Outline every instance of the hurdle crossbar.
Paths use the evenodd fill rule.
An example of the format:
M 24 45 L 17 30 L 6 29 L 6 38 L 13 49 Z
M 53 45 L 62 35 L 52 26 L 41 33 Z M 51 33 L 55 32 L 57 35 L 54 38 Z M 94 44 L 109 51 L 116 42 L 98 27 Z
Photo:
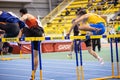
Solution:
M 91 39 L 104 38 L 119 38 L 120 36 L 120 35 L 98 35 L 90 36 L 86 35 L 88 36 L 77 36 L 63 37 L 65 36 L 58 37 L 60 36 L 52 37 L 32 37 L 18 38 L 0 38 L 0 42 L 14 42 L 27 41 L 37 41 L 50 40 L 68 40 L 81 39 Z

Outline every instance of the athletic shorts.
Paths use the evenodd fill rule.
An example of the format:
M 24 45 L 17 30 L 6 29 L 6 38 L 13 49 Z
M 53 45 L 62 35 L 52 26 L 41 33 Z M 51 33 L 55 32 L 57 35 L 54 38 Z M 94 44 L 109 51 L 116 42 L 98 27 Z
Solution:
M 8 38 L 11 37 L 17 37 L 17 36 L 19 33 L 20 29 L 17 23 L 7 23 L 5 24 L 0 24 L 0 29 L 5 31 L 5 33 L 4 37 Z
M 101 23 L 94 24 L 90 24 L 90 26 L 95 28 L 99 28 L 102 29 L 98 32 L 94 31 L 92 31 L 93 35 L 100 35 L 104 34 L 105 30 L 105 26 L 104 23 L 100 22 Z
M 92 46 L 91 41 L 91 39 L 88 39 L 84 40 L 86 47 Z M 81 36 L 85 36 L 87 34 L 81 34 Z
M 25 36 L 26 37 L 42 37 L 42 35 L 44 32 L 43 28 L 39 27 L 34 28 L 30 28 L 24 27 L 23 29 L 23 33 Z M 34 50 L 38 50 L 38 41 L 33 41 L 34 46 Z
M 84 41 L 86 45 L 86 47 L 92 46 L 91 45 L 91 39 L 88 39 Z

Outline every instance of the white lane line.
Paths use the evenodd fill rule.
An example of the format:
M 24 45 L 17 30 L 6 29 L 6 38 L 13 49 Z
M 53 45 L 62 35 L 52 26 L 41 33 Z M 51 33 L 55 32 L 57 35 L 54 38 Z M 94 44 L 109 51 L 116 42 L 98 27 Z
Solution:
M 11 68 L 0 68 L 0 70 L 14 70 L 25 71 L 31 71 L 28 69 L 23 69 Z
M 75 66 L 77 65 L 73 63 L 67 63 L 65 64 L 65 63 L 61 61 L 61 63 L 59 62 L 42 62 L 44 66 L 45 64 L 50 64 L 59 65 L 57 64 L 62 65 L 63 65 L 71 64 Z M 17 63 L 19 62 L 13 63 L 4 63 L 6 62 L 2 63 L 4 62 L 0 63 L 1 64 L 5 65 L 3 64 L 10 65 L 21 65 L 19 66 L 24 65 L 28 66 L 32 64 L 25 65 L 27 64 L 25 63 L 30 63 L 32 62 L 28 62 L 24 63 L 24 61 L 22 64 L 22 62 L 18 64 Z M 83 62 L 83 66 L 103 66 L 99 64 L 100 63 L 96 64 L 84 63 Z M 107 65 L 111 63 L 107 63 L 107 64 L 102 65 L 105 67 L 109 66 Z M 93 63 L 94 63 L 94 62 L 93 61 Z M 48 66 L 49 65 L 47 65 L 47 66 Z
M 73 67 L 75 68 L 71 67 L 67 67 L 69 66 L 64 67 L 63 65 L 63 67 L 61 66 L 57 67 L 59 66 L 56 67 L 55 65 L 54 68 L 51 64 L 51 66 L 43 66 L 44 71 L 45 69 L 50 70 L 51 70 L 51 68 L 57 69 L 55 70 L 61 69 L 65 71 L 70 70 L 75 70 L 77 68 Z M 110 69 L 106 69 L 100 68 L 101 69 L 93 68 L 91 67 L 90 69 L 89 67 L 85 68 L 83 66 L 84 70 L 90 70 L 103 71 L 111 71 L 111 67 Z M 22 71 L 26 70 L 29 70 L 30 72 L 31 68 L 30 66 L 28 69 L 28 67 L 21 69 L 22 68 L 18 69 L 18 68 L 14 66 L 13 68 L 7 68 L 3 67 L 5 68 L 0 67 L 0 69 L 5 69 L 3 70 L 7 69 L 10 70 L 8 69 L 17 70 L 24 70 Z M 53 71 L 54 71 L 54 70 L 53 69 Z
M 24 76 L 18 75 L 6 74 L 0 74 L 0 76 L 5 76 L 16 77 L 27 78 L 28 78 L 28 76 Z
M 27 76 L 16 75 L 10 74 L 0 74 L 0 76 L 4 76 L 9 77 L 7 76 L 12 77 L 26 78 L 31 78 Z M 43 80 L 56 80 L 52 78 L 50 78 L 52 79 L 44 77 Z M 98 75 L 94 74 L 94 76 L 99 77 Z M 88 74 L 84 76 L 89 76 L 91 74 Z M 39 80 L 39 77 L 36 77 L 37 80 Z M 103 75 L 103 77 L 104 77 L 104 76 Z M 90 80 L 90 79 L 89 78 L 89 80 Z
M 27 76 L 21 76 L 21 75 L 13 75 L 13 74 L 0 74 L 0 76 L 5 76 L 8 77 L 9 76 L 9 77 L 19 77 L 19 78 L 31 78 Z M 49 79 L 49 78 L 43 78 L 43 80 L 52 80 L 52 79 Z M 39 77 L 36 77 L 36 79 L 38 79 L 39 80 Z M 53 80 L 54 80 L 54 79 Z
M 27 69 L 30 69 L 31 67 L 30 65 L 25 65 L 25 64 L 7 64 L 7 63 L 2 63 L 1 65 L 4 65 L 4 64 L 8 66 L 10 65 L 15 65 L 13 66 L 14 68 L 13 69 L 16 69 L 16 70 L 24 70 L 24 69 L 17 69 L 17 67 L 15 67 L 19 65 L 19 66 L 22 66 L 23 67 L 24 65 L 26 66 Z M 54 69 L 63 69 L 63 70 L 67 70 L 67 69 L 75 70 L 76 68 L 75 67 L 74 68 L 69 66 L 54 66 Z M 103 68 L 102 69 L 95 69 L 95 68 L 92 68 L 93 65 L 89 67 L 86 68 L 84 68 L 84 65 L 83 68 L 84 68 L 84 70 L 89 70 L 89 69 L 92 69 L 92 70 L 99 70 L 99 71 L 111 71 L 111 68 L 110 68 L 107 70 L 107 69 L 103 69 Z M 52 65 L 48 65 L 46 66 L 44 64 L 43 69 L 44 69 L 46 68 L 49 69 L 49 68 L 53 68 L 53 66 Z M 10 68 L 6 68 L 6 69 L 10 69 Z M 27 68 L 28 66 L 29 68 Z M 0 68 L 3 69 L 3 68 Z M 95 66 L 94 66 L 95 67 Z M 104 67 L 104 66 L 103 66 Z M 100 67 L 101 68 L 101 67 Z M 5 68 L 4 68 L 5 69 Z M 12 69 L 12 68 L 11 68 Z
M 61 72 L 59 71 L 54 71 L 53 69 L 53 72 L 50 68 L 49 70 L 43 70 L 44 73 L 49 73 L 54 74 L 52 73 L 57 74 L 65 74 L 68 75 L 66 74 L 72 75 L 76 73 L 73 73 L 76 71 L 74 69 L 74 72 L 73 71 L 71 72 L 67 72 L 67 70 L 62 70 Z M 0 70 L 8 70 L 9 72 L 9 70 L 22 71 L 30 71 L 28 72 L 32 71 L 28 69 L 23 69 L 11 68 L 0 68 Z M 103 72 L 101 71 L 106 72 L 111 72 L 111 70 L 103 70 L 99 69 L 95 69 L 90 71 L 98 71 L 101 72 L 99 71 Z M 85 69 L 84 71 L 91 70 L 89 69 Z M 36 71 L 39 72 L 39 70 Z M 63 72 L 64 72 L 65 73 L 63 73 Z

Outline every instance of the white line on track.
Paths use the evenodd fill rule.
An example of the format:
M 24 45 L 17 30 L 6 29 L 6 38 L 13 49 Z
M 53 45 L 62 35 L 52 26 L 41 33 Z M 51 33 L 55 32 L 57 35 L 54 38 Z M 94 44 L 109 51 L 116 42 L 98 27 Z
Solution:
M 16 75 L 10 74 L 0 74 L 0 76 L 4 76 L 9 77 L 7 76 L 12 77 L 25 78 L 31 78 L 27 76 Z M 43 80 L 55 80 L 55 79 L 43 78 Z M 36 77 L 37 80 L 39 80 L 39 77 Z
M 0 74 L 0 76 L 5 76 L 16 77 L 27 78 L 29 77 L 27 76 L 23 76 L 19 75 L 7 74 Z
M 67 74 L 71 75 L 76 74 L 72 72 L 68 72 L 65 70 L 64 69 L 61 71 L 60 72 L 56 71 L 53 70 L 53 72 L 50 68 L 49 70 L 43 70 L 44 73 L 49 73 L 54 74 L 52 73 L 56 74 L 54 73 L 58 74 L 62 74 L 69 75 Z M 8 70 L 9 72 L 9 70 L 22 71 L 29 71 L 30 72 L 32 70 L 28 69 L 23 69 L 11 68 L 0 68 L 0 70 Z M 90 71 L 97 71 L 101 72 L 99 71 L 103 72 L 101 71 L 106 72 L 111 72 L 111 70 L 107 70 L 97 69 L 93 69 Z M 87 70 L 91 70 L 89 69 L 84 69 L 84 71 Z M 39 70 L 36 71 L 39 72 Z M 64 70 L 64 74 L 63 72 Z M 58 70 L 59 70 L 59 69 L 58 68 Z
M 70 70 L 75 70 L 76 68 L 77 67 L 72 67 L 68 66 L 64 67 L 66 66 L 58 66 L 60 67 L 56 66 L 58 67 L 54 66 L 54 70 L 55 68 L 57 71 L 57 69 Z M 19 66 L 16 64 L 11 64 L 10 65 L 14 65 L 13 68 L 4 68 L 6 67 L 2 68 L 0 66 L 0 69 L 8 69 L 21 70 L 28 70 L 26 69 L 30 70 L 31 66 L 25 65 L 29 68 L 25 69 L 19 69 L 15 66 Z M 89 70 L 89 69 L 98 71 L 111 71 L 111 68 L 109 68 L 108 70 L 106 69 L 102 69 L 104 68 L 100 69 L 96 69 L 91 67 L 90 69 L 89 67 L 85 68 L 83 66 L 84 70 Z M 47 68 L 45 69 L 53 68 L 53 66 L 51 65 L 47 65 L 49 66 L 43 66 L 44 69 Z M 5 64 L 8 66 L 10 66 L 8 65 L 10 64 Z M 21 64 L 21 66 L 22 66 L 22 65 Z M 50 69 L 50 70 L 51 70 L 52 69 Z
M 7 65 L 8 67 L 9 65 L 13 65 L 14 69 L 16 69 L 16 70 L 24 70 L 24 69 L 17 69 L 16 66 L 24 66 L 25 65 L 26 67 L 30 67 L 28 69 L 30 69 L 31 67 L 30 65 L 26 65 L 26 64 L 17 64 L 16 62 L 15 64 L 12 63 L 12 64 L 8 64 L 8 63 L 1 63 L 1 65 Z M 98 66 L 98 65 L 93 65 L 93 64 L 87 65 L 87 66 L 91 66 L 86 68 L 85 70 L 93 69 L 92 70 L 99 70 L 99 71 L 111 71 L 111 67 L 110 70 L 109 69 L 107 70 L 102 68 L 102 69 L 95 69 L 95 68 L 92 68 L 92 66 L 96 67 L 95 66 Z M 55 69 L 63 69 L 64 70 L 64 69 L 71 69 L 72 70 L 72 69 L 76 69 L 76 66 L 74 68 L 70 66 L 54 66 Z M 52 65 L 48 65 L 46 66 L 44 65 L 43 68 L 47 68 L 48 69 L 48 68 L 53 68 L 53 66 Z M 10 68 L 7 68 L 7 69 L 10 69 Z M 84 66 L 83 66 L 84 69 Z M 56 64 L 56 63 L 55 63 Z M 100 66 L 100 65 L 99 65 Z M 12 69 L 12 68 L 11 69 Z
M 76 63 L 75 62 L 74 63 L 72 62 L 71 61 L 68 63 L 69 62 L 61 61 L 61 62 L 45 61 L 45 62 L 42 62 L 43 64 L 54 64 L 54 65 L 58 65 L 59 64 L 59 65 L 67 65 L 67 64 L 72 64 L 72 65 L 76 66 Z M 14 62 L 14 64 L 12 62 L 10 64 L 9 63 L 5 63 L 5 62 L 0 62 L 0 64 L 7 64 L 7 65 L 25 65 L 26 63 L 30 65 L 32 65 L 28 63 L 31 63 L 31 62 L 27 62 L 25 63 L 25 62 L 21 62 L 21 61 L 18 62 L 18 61 L 16 63 Z M 88 62 L 87 63 L 85 62 L 85 63 L 83 63 L 83 67 L 84 65 L 87 65 L 87 66 L 100 66 L 99 61 L 98 64 L 95 64 L 94 60 L 93 62 L 90 62 L 90 63 Z M 90 63 L 94 63 L 94 64 L 90 64 Z M 108 66 L 108 65 L 104 65 L 104 66 Z M 16 64 L 19 63 L 19 64 Z M 97 63 L 97 62 L 96 62 Z M 66 64 L 65 64 L 66 63 Z M 110 63 L 109 63 L 110 64 Z M 27 66 L 28 66 L 28 65 Z

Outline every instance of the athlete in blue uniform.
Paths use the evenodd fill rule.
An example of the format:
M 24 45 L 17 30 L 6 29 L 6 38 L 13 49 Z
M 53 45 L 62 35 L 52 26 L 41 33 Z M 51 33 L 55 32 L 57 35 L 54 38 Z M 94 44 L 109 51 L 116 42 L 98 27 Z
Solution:
M 4 37 L 17 37 L 21 29 L 25 26 L 24 22 L 23 22 L 18 18 L 14 16 L 9 13 L 4 11 L 0 11 L 0 29 L 5 31 L 5 33 Z
M 9 13 L 5 11 L 0 11 L 0 32 L 3 33 L 4 33 L 4 37 L 8 38 L 9 37 L 21 37 L 23 27 L 25 27 L 25 23 L 18 18 Z M 0 49 L 2 49 L 2 47 L 3 43 L 1 41 L 0 43 Z

